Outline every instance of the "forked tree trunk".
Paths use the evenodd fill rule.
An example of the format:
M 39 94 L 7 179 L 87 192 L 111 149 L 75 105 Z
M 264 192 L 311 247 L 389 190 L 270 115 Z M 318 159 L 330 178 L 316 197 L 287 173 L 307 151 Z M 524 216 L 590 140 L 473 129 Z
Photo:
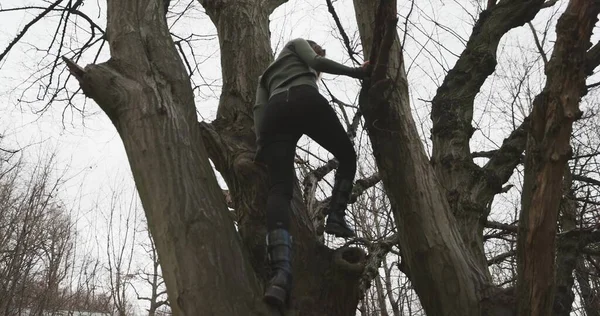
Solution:
M 554 301 L 555 247 L 557 220 L 561 194 L 561 185 L 565 166 L 571 154 L 570 140 L 573 122 L 581 117 L 582 113 L 579 109 L 579 102 L 582 96 L 586 94 L 587 62 L 587 51 L 590 46 L 590 38 L 600 11 L 600 2 L 586 0 L 571 0 L 557 23 L 557 40 L 550 60 L 546 68 L 547 80 L 543 92 L 535 98 L 531 118 L 531 129 L 528 136 L 522 202 L 522 210 L 520 216 L 517 248 L 519 316 L 550 315 Z
M 265 277 L 265 228 L 266 179 L 264 171 L 252 162 L 254 143 L 252 108 L 258 75 L 272 60 L 267 16 L 284 0 L 200 1 L 217 27 L 222 54 L 223 88 L 217 118 L 214 122 L 198 124 L 189 79 L 166 26 L 162 1 L 109 1 L 107 34 L 112 58 L 106 63 L 87 66 L 85 70 L 69 62 L 72 73 L 78 78 L 85 94 L 95 100 L 112 120 L 123 141 L 161 263 L 171 305 L 175 315 L 260 315 L 269 312 L 261 301 L 262 293 L 261 277 Z M 291 315 L 348 315 L 354 313 L 359 299 L 358 280 L 363 267 L 362 256 L 340 256 L 344 253 L 360 254 L 350 249 L 332 250 L 319 243 L 299 190 L 296 185 L 293 203 L 292 233 L 294 237 L 294 271 L 295 279 Z M 239 221 L 239 236 L 235 229 L 209 161 L 209 156 L 227 181 Z
M 376 24 L 375 17 L 379 2 L 364 0 L 353 0 L 365 56 L 379 56 L 378 62 L 389 65 L 387 72 L 380 73 L 376 65 L 369 94 L 361 97 L 361 110 L 365 118 L 365 125 L 371 141 L 377 165 L 396 220 L 403 257 L 407 264 L 413 284 L 427 315 L 480 315 L 479 297 L 477 292 L 483 289 L 480 275 L 485 275 L 473 260 L 465 247 L 449 205 L 436 179 L 421 142 L 412 117 L 408 95 L 408 84 L 404 68 L 399 40 L 393 20 L 396 16 L 396 1 L 386 1 Z M 387 42 L 392 45 L 385 48 L 379 48 L 380 43 Z M 390 59 L 381 59 L 387 48 Z M 386 25 L 386 29 L 375 29 L 376 25 Z
M 107 0 L 107 37 L 110 47 L 111 59 L 105 63 L 80 68 L 70 63 L 71 72 L 77 77 L 85 94 L 95 100 L 113 122 L 123 142 L 135 181 L 162 266 L 172 310 L 175 315 L 247 315 L 257 310 L 260 287 L 229 216 L 223 196 L 210 165 L 197 122 L 193 94 L 188 76 L 166 26 L 162 0 L 132 0 L 128 1 Z

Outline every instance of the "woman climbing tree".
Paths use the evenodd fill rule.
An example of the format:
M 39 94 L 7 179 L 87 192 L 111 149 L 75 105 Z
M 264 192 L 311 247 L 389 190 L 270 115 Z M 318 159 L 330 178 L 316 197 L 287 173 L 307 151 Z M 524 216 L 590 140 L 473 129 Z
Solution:
M 340 237 L 347 238 L 356 235 L 344 220 L 346 207 L 352 190 L 356 169 L 356 153 L 352 144 L 334 111 L 325 98 L 319 93 L 316 81 L 322 72 L 349 76 L 360 80 L 368 75 L 370 66 L 366 63 L 361 67 L 351 68 L 325 58 L 325 50 L 312 41 L 299 38 L 288 42 L 276 59 L 260 76 L 254 109 L 254 119 L 257 138 L 257 153 L 254 161 L 264 164 L 267 168 L 269 177 L 269 192 L 267 202 L 267 247 L 272 276 L 266 287 L 264 299 L 271 304 L 281 306 L 288 302 L 292 286 L 291 261 L 291 237 L 289 233 L 290 209 L 294 176 L 294 160 L 296 145 L 302 135 L 306 135 L 334 155 L 339 163 L 335 178 L 331 201 L 329 206 L 325 232 Z

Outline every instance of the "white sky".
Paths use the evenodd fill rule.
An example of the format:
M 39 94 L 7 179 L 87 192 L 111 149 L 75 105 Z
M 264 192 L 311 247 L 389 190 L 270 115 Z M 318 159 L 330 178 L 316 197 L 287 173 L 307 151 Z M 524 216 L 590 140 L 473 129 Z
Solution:
M 62 103 L 51 104 L 42 114 L 34 113 L 45 106 L 45 100 L 28 104 L 19 101 L 21 95 L 32 81 L 32 74 L 40 68 L 39 62 L 45 53 L 35 48 L 46 48 L 58 22 L 55 16 L 37 24 L 0 65 L 0 132 L 6 136 L 1 145 L 9 149 L 21 149 L 28 162 L 35 162 L 37 157 L 51 151 L 57 154 L 56 175 L 64 175 L 65 182 L 59 195 L 73 210 L 82 237 L 91 242 L 90 247 L 104 247 L 102 240 L 96 245 L 95 236 L 106 232 L 106 221 L 102 215 L 110 204 L 112 191 L 117 190 L 123 192 L 123 209 L 131 201 L 133 182 L 123 146 L 112 124 L 93 101 L 87 100 L 84 118 L 79 112 L 66 109 Z M 428 138 L 431 125 L 429 118 L 430 104 L 423 100 L 431 100 L 444 75 L 443 68 L 451 68 L 464 45 L 448 31 L 433 26 L 432 19 L 467 40 L 473 21 L 461 7 L 460 2 L 473 13 L 473 1 L 436 1 L 419 4 L 411 16 L 405 49 L 410 66 L 409 79 L 415 119 L 424 139 Z M 507 35 L 499 52 L 500 63 L 495 76 L 489 78 L 477 99 L 475 122 L 480 129 L 472 140 L 473 150 L 488 150 L 496 148 L 511 130 L 510 119 L 506 116 L 509 87 L 516 83 L 511 77 L 522 68 L 524 61 L 531 62 L 539 58 L 533 45 L 530 29 L 523 27 Z M 338 39 L 338 33 L 323 1 L 298 0 L 290 2 L 276 10 L 272 17 L 271 29 L 274 47 L 281 47 L 281 41 L 297 37 L 310 38 L 324 45 L 331 59 L 351 65 Z M 196 42 L 197 60 L 205 60 L 200 67 L 202 75 L 207 82 L 215 81 L 216 87 L 202 88 L 197 96 L 197 105 L 200 116 L 211 122 L 215 115 L 219 94 L 220 66 L 218 42 L 216 38 Z M 217 31 L 196 1 L 195 10 L 175 25 L 173 32 L 183 37 L 193 33 L 199 35 L 214 35 Z M 32 12 L 0 13 L 0 49 L 4 49 L 9 42 L 33 16 Z M 332 83 L 333 76 L 325 74 L 325 78 L 337 97 L 351 104 L 359 91 L 354 80 L 339 77 Z M 334 4 L 350 37 L 358 36 L 351 0 L 340 0 Z M 82 9 L 101 26 L 105 27 L 104 1 L 86 0 Z M 538 60 L 529 83 L 532 95 L 536 95 L 544 84 L 539 74 L 541 64 Z M 40 5 L 42 0 L 0 0 L 0 7 L 7 8 L 25 5 Z M 77 35 L 67 39 L 68 45 L 76 49 L 85 38 L 85 32 L 78 30 Z M 399 1 L 400 29 L 404 29 L 404 16 L 408 10 L 408 1 Z M 35 100 L 39 83 L 25 92 L 26 99 Z M 174 1 L 174 11 L 180 11 L 189 1 Z M 534 24 L 541 30 L 546 20 L 539 15 Z M 93 56 L 89 53 L 80 63 L 81 67 L 92 62 Z M 83 97 L 78 97 L 76 103 L 80 108 L 83 104 Z M 504 201 L 514 200 L 517 195 L 509 195 Z M 541 15 L 548 15 L 555 9 L 547 9 Z M 443 43 L 445 49 L 440 48 L 433 40 Z M 554 26 L 548 35 L 554 38 Z M 59 65 L 57 71 L 64 71 L 64 65 Z M 195 82 L 202 82 L 196 74 Z M 426 33 L 434 39 L 427 40 Z M 65 113 L 64 127 L 61 121 Z M 105 54 L 100 61 L 108 59 Z M 505 208 L 510 211 L 510 202 Z M 547 52 L 551 44 L 546 43 Z

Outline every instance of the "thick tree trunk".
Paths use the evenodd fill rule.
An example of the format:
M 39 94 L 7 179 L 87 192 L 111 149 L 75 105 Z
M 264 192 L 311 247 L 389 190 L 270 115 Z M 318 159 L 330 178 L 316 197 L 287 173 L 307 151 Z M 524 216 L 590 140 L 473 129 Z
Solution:
M 550 315 L 554 298 L 555 248 L 557 218 L 561 195 L 561 182 L 564 172 L 564 167 L 571 153 L 570 142 L 572 125 L 582 114 L 579 108 L 579 100 L 586 92 L 585 82 L 586 76 L 586 54 L 590 44 L 590 37 L 600 11 L 600 5 L 597 1 L 581 0 L 571 0 L 557 24 L 557 41 L 546 70 L 547 78 L 546 85 L 542 93 L 535 98 L 531 120 L 531 129 L 528 136 L 524 186 L 522 198 L 522 210 L 520 216 L 517 248 L 518 268 L 518 280 L 517 285 L 519 304 L 519 316 Z
M 431 162 L 442 185 L 458 224 L 463 239 L 474 257 L 482 267 L 486 266 L 483 237 L 483 231 L 494 196 L 502 191 L 503 184 L 508 180 L 519 161 L 525 146 L 526 138 L 522 127 L 516 130 L 486 166 L 482 168 L 473 163 L 469 142 L 475 130 L 472 125 L 474 101 L 486 79 L 494 72 L 496 64 L 496 52 L 500 41 L 507 32 L 533 19 L 545 0 L 524 1 L 502 1 L 497 5 L 488 5 L 488 9 L 481 13 L 464 50 L 453 68 L 449 71 L 432 101 L 432 111 L 431 116 L 433 124 L 432 135 L 433 149 Z M 491 277 L 486 269 L 488 281 L 491 282 Z
M 571 314 L 573 301 L 575 296 L 573 290 L 574 278 L 573 273 L 576 267 L 578 252 L 578 240 L 575 238 L 566 238 L 558 242 L 557 249 L 556 290 L 556 294 L 553 305 L 553 316 L 568 316 Z M 560 221 L 561 231 L 567 231 L 576 229 L 577 205 L 572 195 L 572 190 L 573 178 L 568 166 L 565 166 L 565 174 L 562 187 L 563 195 L 560 205 Z
M 122 139 L 162 266 L 172 310 L 175 315 L 246 315 L 258 312 L 260 288 L 227 211 L 223 196 L 210 165 L 197 122 L 192 90 L 187 74 L 166 26 L 162 1 L 124 1 L 108 0 L 107 37 L 110 45 L 111 59 L 106 63 L 87 66 L 84 70 L 69 62 L 71 72 L 77 77 L 85 94 L 95 100 L 111 119 Z
M 427 158 L 412 118 L 408 96 L 408 85 L 399 41 L 394 22 L 396 1 L 388 1 L 382 16 L 378 16 L 379 23 L 375 24 L 378 1 L 354 0 L 354 4 L 365 55 L 370 56 L 375 48 L 381 63 L 388 63 L 388 69 L 382 74 L 376 65 L 372 79 L 374 83 L 369 92 L 369 96 L 361 96 L 361 106 L 378 168 L 396 220 L 404 259 L 408 265 L 412 282 L 426 312 L 430 315 L 480 315 L 480 298 L 478 293 L 486 284 L 486 274 L 471 257 L 464 244 L 444 193 L 435 178 L 435 174 Z M 380 42 L 388 42 L 392 47 L 379 49 Z M 389 60 L 380 58 L 389 50 Z M 386 25 L 385 31 L 377 28 Z M 372 33 L 379 40 L 373 40 Z

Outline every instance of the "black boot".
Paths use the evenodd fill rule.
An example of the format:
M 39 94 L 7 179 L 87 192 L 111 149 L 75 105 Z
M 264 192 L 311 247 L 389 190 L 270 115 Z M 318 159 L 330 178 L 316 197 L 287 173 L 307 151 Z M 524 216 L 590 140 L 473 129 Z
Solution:
M 267 284 L 264 295 L 264 300 L 269 304 L 281 307 L 288 303 L 292 287 L 292 274 L 291 259 L 292 239 L 288 231 L 284 229 L 275 229 L 267 234 L 267 243 L 268 257 L 272 276 Z
M 348 226 L 344 218 L 345 216 L 345 211 L 350 198 L 351 193 L 353 186 L 351 181 L 345 179 L 341 180 L 336 179 L 332 193 L 331 203 L 329 205 L 329 215 L 325 227 L 325 232 L 335 235 L 337 237 L 347 238 L 355 236 L 355 232 Z

